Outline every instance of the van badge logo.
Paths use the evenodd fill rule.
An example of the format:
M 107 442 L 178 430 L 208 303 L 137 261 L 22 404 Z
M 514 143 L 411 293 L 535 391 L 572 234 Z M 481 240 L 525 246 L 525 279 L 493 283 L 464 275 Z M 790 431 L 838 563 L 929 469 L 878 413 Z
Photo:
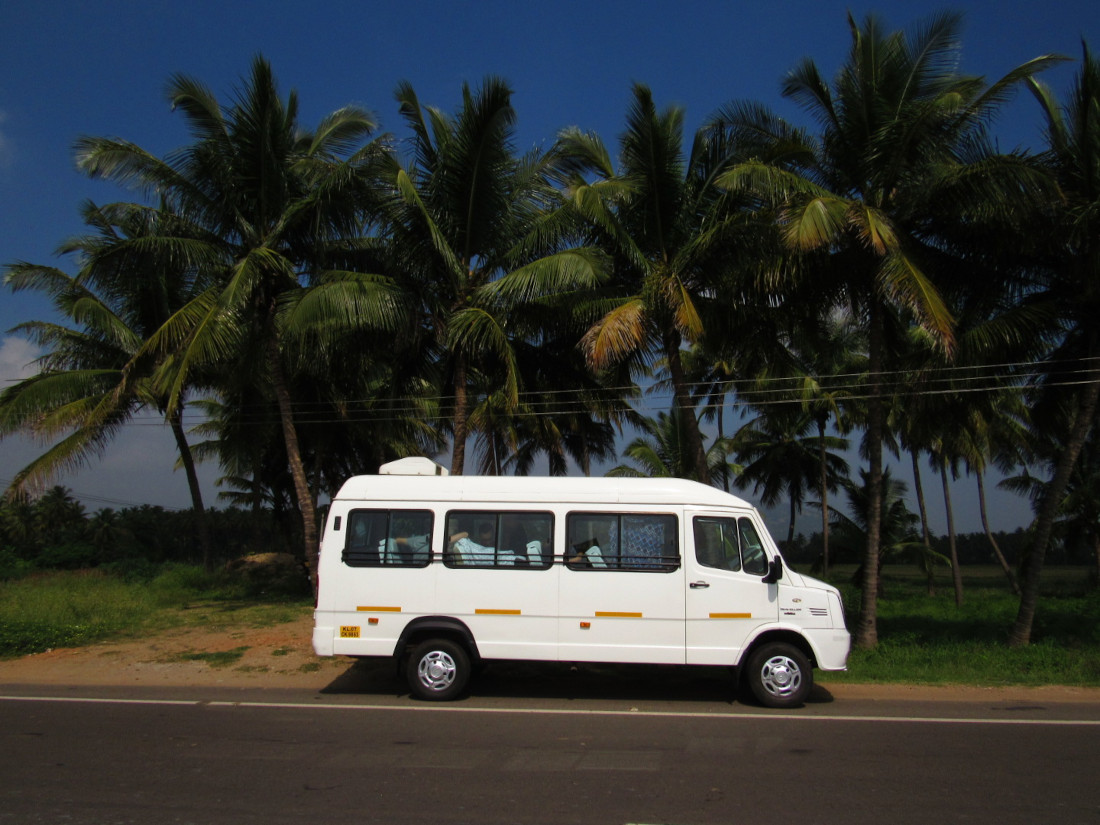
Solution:
M 801 598 L 793 598 L 792 601 L 794 603 L 801 603 Z

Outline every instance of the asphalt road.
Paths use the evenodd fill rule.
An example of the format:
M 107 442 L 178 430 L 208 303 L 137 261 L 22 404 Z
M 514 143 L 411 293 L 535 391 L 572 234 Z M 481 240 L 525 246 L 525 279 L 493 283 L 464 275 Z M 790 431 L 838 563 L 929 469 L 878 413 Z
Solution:
M 653 686 L 603 696 L 582 689 L 562 698 L 551 688 L 516 692 L 514 679 L 465 701 L 441 706 L 414 702 L 401 694 L 336 685 L 321 693 L 298 691 L 61 689 L 5 688 L 0 704 L 0 823 L 143 823 L 239 824 L 442 823 L 674 823 L 807 822 L 868 823 L 1094 823 L 1100 820 L 1099 755 L 1100 707 L 1090 704 L 1007 704 L 834 701 L 819 689 L 808 707 L 789 714 L 738 705 L 705 680 L 683 684 L 657 679 Z

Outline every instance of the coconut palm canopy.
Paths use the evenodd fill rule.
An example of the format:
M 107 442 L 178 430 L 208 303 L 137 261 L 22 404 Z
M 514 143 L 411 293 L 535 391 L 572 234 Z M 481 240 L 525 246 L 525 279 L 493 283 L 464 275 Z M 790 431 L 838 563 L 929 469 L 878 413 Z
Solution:
M 897 30 L 876 14 L 847 17 L 846 52 L 827 67 L 812 54 L 787 61 L 778 98 L 716 102 L 693 124 L 684 105 L 639 81 L 624 86 L 617 118 L 603 129 L 555 125 L 532 149 L 516 85 L 489 71 L 430 98 L 423 83 L 400 79 L 383 97 L 398 114 L 389 123 L 361 104 L 322 105 L 284 85 L 265 55 L 224 92 L 189 74 L 166 71 L 168 114 L 180 132 L 167 149 L 123 121 L 76 139 L 76 168 L 90 180 L 112 185 L 111 197 L 84 206 L 81 230 L 59 247 L 65 262 L 9 261 L 5 280 L 18 294 L 45 297 L 54 317 L 21 319 L 17 331 L 39 347 L 38 373 L 7 386 L 0 397 L 0 436 L 28 433 L 58 440 L 10 479 L 13 492 L 31 492 L 98 458 L 133 416 L 156 416 L 172 430 L 197 511 L 203 506 L 193 456 L 218 466 L 231 493 L 296 514 L 304 559 L 316 557 L 319 501 L 346 475 L 404 455 L 449 453 L 452 472 L 590 472 L 629 442 L 634 423 L 654 438 L 629 445 L 636 466 L 755 491 L 795 513 L 812 498 L 826 504 L 851 466 L 833 454 L 850 437 L 867 463 L 866 536 L 858 642 L 874 645 L 886 460 L 893 445 L 934 456 L 944 481 L 962 466 L 975 473 L 1037 455 L 1001 436 L 1008 411 L 1026 439 L 1030 421 L 1005 395 L 1070 412 L 1049 495 L 1038 501 L 1039 527 L 1025 577 L 1021 625 L 1025 625 L 1064 487 L 1090 435 L 1096 399 L 1094 200 L 1097 65 L 1086 45 L 1063 103 L 1043 74 L 1066 61 L 1039 48 L 985 76 L 963 68 L 962 16 L 946 11 Z M 1044 137 L 1033 152 L 997 140 L 996 120 L 1019 90 L 1031 90 Z

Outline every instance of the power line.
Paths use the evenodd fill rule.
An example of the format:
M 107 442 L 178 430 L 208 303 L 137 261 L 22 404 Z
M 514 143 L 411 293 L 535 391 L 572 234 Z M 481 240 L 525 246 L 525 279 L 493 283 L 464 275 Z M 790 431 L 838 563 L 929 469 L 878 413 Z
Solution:
M 882 397 L 904 398 L 1031 390 L 1045 385 L 1039 382 L 1049 362 L 1030 361 L 977 365 L 946 365 L 929 369 L 884 371 L 875 374 L 883 388 Z M 737 409 L 799 403 L 798 388 L 810 377 L 842 405 L 869 399 L 867 388 L 868 373 L 848 373 L 813 376 L 779 376 L 694 382 L 686 388 L 696 396 L 721 395 L 722 402 L 696 405 L 696 409 Z M 592 402 L 617 393 L 634 398 L 614 400 L 616 413 L 628 410 L 642 413 L 666 409 L 673 401 L 672 391 L 663 388 L 668 382 L 656 382 L 645 390 L 635 385 L 523 391 L 516 398 L 525 415 L 543 417 L 591 413 Z M 380 402 L 368 397 L 330 401 L 293 401 L 291 407 L 296 423 L 303 425 L 330 425 L 395 422 L 422 412 L 424 399 L 444 408 L 454 403 L 454 396 L 442 395 L 427 399 L 403 395 Z M 1057 376 L 1049 377 L 1045 386 L 1080 386 L 1091 382 L 1097 359 L 1082 359 L 1057 365 L 1062 368 Z M 237 427 L 275 426 L 280 420 L 273 402 L 265 404 L 246 404 L 235 407 L 233 419 Z M 127 422 L 135 426 L 165 426 L 164 416 L 151 412 L 132 415 Z M 217 420 L 193 408 L 184 407 L 183 424 L 192 428 Z M 342 408 L 339 414 L 333 414 L 333 407 Z

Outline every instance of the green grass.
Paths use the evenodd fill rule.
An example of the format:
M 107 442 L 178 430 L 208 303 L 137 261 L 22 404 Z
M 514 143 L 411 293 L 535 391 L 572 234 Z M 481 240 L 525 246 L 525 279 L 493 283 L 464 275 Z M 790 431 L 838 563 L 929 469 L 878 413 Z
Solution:
M 150 579 L 133 580 L 96 571 L 50 572 L 0 583 L 0 658 L 40 652 L 53 648 L 85 645 L 106 639 L 148 635 L 170 627 L 194 625 L 209 627 L 264 627 L 290 621 L 301 615 L 307 604 L 306 600 L 259 601 L 235 586 L 192 566 L 167 566 Z
M 884 572 L 885 596 L 879 603 L 879 645 L 874 651 L 852 650 L 847 673 L 822 674 L 825 682 L 998 685 L 1053 685 L 1100 686 L 1100 592 L 1090 588 L 1085 569 L 1055 567 L 1044 572 L 1044 590 L 1030 647 L 1011 650 L 1005 643 L 1019 604 L 996 568 L 966 569 L 963 606 L 956 608 L 950 579 L 942 573 L 937 578 L 937 596 L 928 596 L 920 576 L 906 567 L 887 566 Z M 0 583 L 0 658 L 39 652 L 55 647 L 83 645 L 106 639 L 147 636 L 168 628 L 191 625 L 212 628 L 262 628 L 294 620 L 310 609 L 308 600 L 261 601 L 194 567 L 167 567 L 151 579 L 136 581 L 92 571 L 51 573 Z M 829 577 L 843 589 L 850 628 L 858 612 L 860 592 L 850 585 L 851 569 L 837 568 Z M 200 652 L 185 654 L 217 666 L 231 665 L 242 657 L 244 648 L 217 654 Z
M 950 576 L 938 575 L 935 596 L 928 596 L 924 582 L 914 570 L 887 567 L 884 573 L 885 595 L 878 603 L 879 645 L 873 650 L 852 649 L 848 673 L 822 675 L 825 681 L 930 684 L 963 684 L 989 686 L 1058 684 L 1100 687 L 1100 593 L 1089 586 L 1086 569 L 1057 567 L 1044 573 L 1042 597 L 1033 629 L 1032 644 L 1024 648 L 1008 648 L 1007 637 L 1020 605 L 998 568 L 966 569 L 963 581 L 964 604 L 956 606 Z M 842 585 L 850 630 L 859 611 L 860 595 L 841 570 L 829 578 Z

